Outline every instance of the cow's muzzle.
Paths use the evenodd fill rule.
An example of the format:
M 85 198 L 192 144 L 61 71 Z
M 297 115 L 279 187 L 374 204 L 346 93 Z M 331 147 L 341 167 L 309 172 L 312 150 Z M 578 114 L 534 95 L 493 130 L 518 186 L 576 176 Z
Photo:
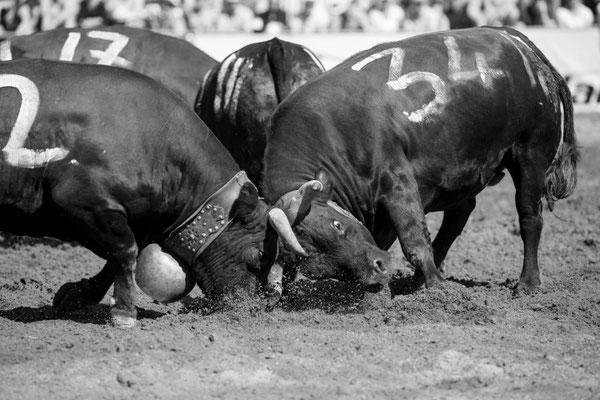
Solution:
M 373 257 L 374 256 L 367 257 L 367 262 L 364 268 L 355 275 L 358 280 L 365 289 L 366 291 L 375 293 L 381 290 L 390 280 L 392 275 L 391 260 L 390 254 L 386 251 L 377 248 L 377 256 Z

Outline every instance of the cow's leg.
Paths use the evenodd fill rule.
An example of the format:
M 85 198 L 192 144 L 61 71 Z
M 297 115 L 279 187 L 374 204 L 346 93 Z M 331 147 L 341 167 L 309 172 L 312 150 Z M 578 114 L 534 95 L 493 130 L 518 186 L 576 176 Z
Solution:
M 122 328 L 129 328 L 134 326 L 137 315 L 135 304 L 136 300 L 135 269 L 138 252 L 138 248 L 134 239 L 132 246 L 115 255 L 115 258 L 120 265 L 115 274 L 113 298 L 111 302 L 112 307 L 111 312 L 113 325 Z
M 435 265 L 429 233 L 416 181 L 406 160 L 403 164 L 381 177 L 381 186 L 386 189 L 381 198 L 381 200 L 391 219 L 399 239 L 405 257 L 415 268 L 415 278 L 424 279 L 425 286 L 429 287 L 444 281 Z
M 438 270 L 442 271 L 443 263 L 450 248 L 454 241 L 462 232 L 476 204 L 476 199 L 473 197 L 450 209 L 444 211 L 442 223 L 433 242 L 433 248 L 434 260 Z
M 102 270 L 96 275 L 88 279 L 83 279 L 78 282 L 70 282 L 63 284 L 54 297 L 53 304 L 54 308 L 60 311 L 65 311 L 79 309 L 89 305 L 93 305 L 99 303 L 112 285 L 114 280 L 115 269 L 113 263 L 107 262 Z
M 101 209 L 75 215 L 76 221 L 85 221 L 85 228 L 81 233 L 87 237 L 86 242 L 95 253 L 108 259 L 104 268 L 99 274 L 92 278 L 93 283 L 99 286 L 91 286 L 92 292 L 83 294 L 83 298 L 99 301 L 109 288 L 114 279 L 114 288 L 111 311 L 113 324 L 118 327 L 126 328 L 134 326 L 137 314 L 135 307 L 136 290 L 134 280 L 135 267 L 138 250 L 135 238 L 128 225 L 124 211 L 112 209 Z M 86 289 L 85 285 L 79 285 L 78 289 Z
M 134 327 L 137 314 L 135 306 L 136 292 L 134 277 L 138 249 L 133 232 L 128 227 L 125 211 L 111 207 L 107 209 L 103 207 L 88 214 L 81 218 L 88 223 L 90 242 L 94 243 L 93 250 L 99 254 L 104 254 L 107 260 L 108 271 L 113 270 L 114 282 L 113 298 L 111 300 L 111 312 L 113 325 L 123 328 Z M 104 284 L 110 286 L 110 274 L 106 273 Z
M 82 242 L 92 251 L 107 260 L 106 274 L 102 276 L 104 286 L 109 285 L 110 269 L 114 271 L 114 292 L 111 304 L 112 323 L 116 326 L 125 328 L 134 326 L 137 313 L 135 307 L 136 288 L 134 281 L 135 268 L 138 251 L 135 237 L 128 224 L 126 210 L 116 201 L 99 188 L 95 190 L 86 185 L 87 181 L 68 180 L 54 188 L 52 195 L 55 202 L 60 208 L 65 217 L 73 223 Z
M 542 200 L 545 176 L 545 168 L 549 163 L 539 155 L 527 150 L 523 150 L 517 154 L 516 162 L 508 167 L 515 185 L 516 192 L 515 197 L 517 210 L 519 218 L 520 232 L 524 247 L 524 255 L 523 266 L 519 282 L 515 288 L 515 294 L 526 293 L 533 293 L 541 284 L 539 273 L 538 258 L 538 248 L 543 224 L 542 215 Z

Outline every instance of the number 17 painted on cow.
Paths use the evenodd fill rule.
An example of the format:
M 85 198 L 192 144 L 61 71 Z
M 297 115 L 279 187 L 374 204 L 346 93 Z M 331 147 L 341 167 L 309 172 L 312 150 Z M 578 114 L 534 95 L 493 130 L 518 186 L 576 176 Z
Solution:
M 129 37 L 117 32 L 101 31 L 94 30 L 86 33 L 87 37 L 106 41 L 110 42 L 105 50 L 95 49 L 89 49 L 91 57 L 98 59 L 97 65 L 114 65 L 130 69 L 132 62 L 120 56 L 120 54 L 129 42 Z M 63 45 L 58 59 L 61 61 L 74 61 L 75 53 L 76 49 L 80 42 L 82 34 L 81 32 L 69 32 L 69 33 Z M 11 40 L 7 39 L 0 44 L 0 61 L 10 61 L 13 59 L 11 49 Z

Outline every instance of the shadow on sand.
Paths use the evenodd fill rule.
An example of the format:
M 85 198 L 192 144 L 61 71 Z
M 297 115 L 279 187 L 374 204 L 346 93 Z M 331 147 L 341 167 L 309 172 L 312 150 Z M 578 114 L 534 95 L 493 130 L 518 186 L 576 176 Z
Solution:
M 413 276 L 402 276 L 394 277 L 389 284 L 389 286 L 392 298 L 403 295 L 409 295 L 425 288 L 424 284 L 419 285 L 415 283 L 415 280 Z M 488 281 L 478 281 L 470 279 L 461 279 L 450 276 L 445 278 L 446 281 L 457 283 L 468 288 L 480 287 L 491 288 L 495 283 Z M 501 285 L 505 285 L 503 282 Z
M 96 324 L 101 325 L 110 323 L 110 306 L 102 303 L 97 305 L 89 306 L 78 310 L 63 312 L 57 312 L 52 306 L 30 307 L 18 307 L 7 310 L 0 310 L 0 317 L 18 322 L 29 323 L 52 320 L 68 320 L 79 323 L 86 324 Z M 156 319 L 161 317 L 166 314 L 160 312 L 138 308 L 138 319 Z

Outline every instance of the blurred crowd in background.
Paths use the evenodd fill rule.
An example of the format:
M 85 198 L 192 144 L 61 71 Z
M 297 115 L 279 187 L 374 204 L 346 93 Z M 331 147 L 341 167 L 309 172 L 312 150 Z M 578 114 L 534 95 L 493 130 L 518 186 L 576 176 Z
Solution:
M 183 37 L 203 32 L 265 32 L 276 34 L 281 32 L 304 33 L 346 31 L 384 32 L 407 31 L 432 31 L 486 25 L 528 26 L 533 25 L 549 27 L 576 28 L 590 27 L 597 22 L 598 0 L 0 0 L 0 34 L 29 34 L 37 31 L 65 27 L 109 25 L 118 24 L 168 31 L 174 35 Z

